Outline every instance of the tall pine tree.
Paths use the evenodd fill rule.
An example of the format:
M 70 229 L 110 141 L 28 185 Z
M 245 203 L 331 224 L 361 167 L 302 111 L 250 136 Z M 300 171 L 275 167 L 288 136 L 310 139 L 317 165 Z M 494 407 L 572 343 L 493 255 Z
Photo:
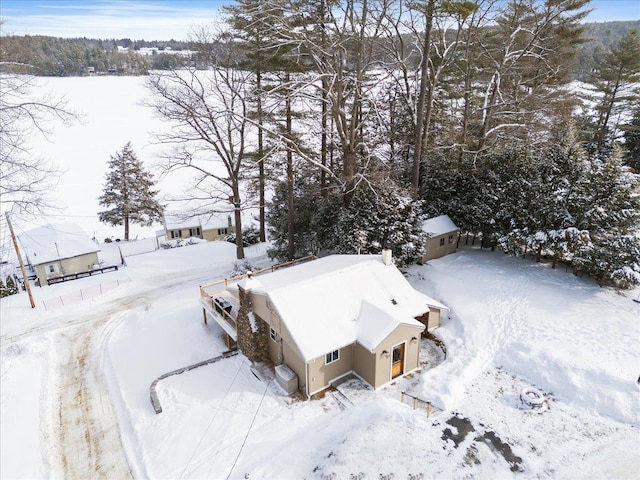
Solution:
M 598 69 L 592 73 L 591 83 L 593 84 L 594 98 L 597 99 L 596 110 L 598 117 L 596 122 L 595 145 L 598 152 L 602 150 L 611 139 L 612 130 L 610 124 L 611 120 L 615 120 L 620 112 L 636 103 L 640 97 L 640 89 L 637 85 L 640 81 L 640 33 L 636 30 L 631 30 L 614 46 L 608 51 Z
M 99 199 L 99 204 L 110 209 L 98 213 L 100 221 L 115 226 L 124 225 L 124 239 L 129 241 L 129 226 L 131 222 L 144 226 L 150 226 L 155 221 L 160 221 L 162 217 L 163 207 L 156 198 L 157 192 L 153 188 L 155 183 L 150 173 L 144 170 L 142 162 L 138 159 L 129 141 L 121 150 L 111 157 L 108 165 L 109 169 L 106 178 L 103 195 Z

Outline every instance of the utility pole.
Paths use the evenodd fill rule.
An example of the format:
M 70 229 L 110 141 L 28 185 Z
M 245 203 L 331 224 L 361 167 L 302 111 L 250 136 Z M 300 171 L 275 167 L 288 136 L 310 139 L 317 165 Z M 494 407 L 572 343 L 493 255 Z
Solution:
M 9 212 L 6 212 L 5 214 L 8 225 L 12 239 L 18 259 L 20 266 L 23 278 L 24 283 L 30 300 L 31 308 L 35 308 L 35 304 L 32 293 L 31 289 L 30 284 L 27 277 L 25 268 L 24 263 L 21 256 L 18 243 L 10 220 Z

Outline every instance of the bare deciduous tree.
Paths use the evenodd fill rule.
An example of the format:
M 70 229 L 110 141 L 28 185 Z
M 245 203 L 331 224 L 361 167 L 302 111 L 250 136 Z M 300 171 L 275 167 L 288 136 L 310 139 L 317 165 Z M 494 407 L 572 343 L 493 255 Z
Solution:
M 76 115 L 68 109 L 66 101 L 51 94 L 39 93 L 43 86 L 36 78 L 30 75 L 11 73 L 0 73 L 0 179 L 0 200 L 6 209 L 15 207 L 17 211 L 25 213 L 37 213 L 54 206 L 48 195 L 60 172 L 49 162 L 34 155 L 28 140 L 35 135 L 41 135 L 47 138 L 51 133 L 51 126 L 56 120 L 66 124 L 76 119 Z M 4 69 L 21 66 L 4 62 L 0 65 Z
M 153 73 L 146 84 L 154 97 L 147 102 L 161 118 L 166 119 L 172 128 L 156 135 L 159 142 L 175 146 L 173 150 L 166 158 L 163 169 L 167 172 L 183 169 L 189 169 L 196 174 L 188 198 L 199 202 L 200 212 L 212 213 L 226 202 L 232 203 L 236 232 L 237 259 L 244 258 L 241 211 L 244 207 L 241 185 L 242 179 L 241 170 L 247 143 L 247 135 L 250 125 L 247 121 L 247 103 L 250 93 L 249 73 L 231 68 L 216 67 L 205 71 L 185 70 Z

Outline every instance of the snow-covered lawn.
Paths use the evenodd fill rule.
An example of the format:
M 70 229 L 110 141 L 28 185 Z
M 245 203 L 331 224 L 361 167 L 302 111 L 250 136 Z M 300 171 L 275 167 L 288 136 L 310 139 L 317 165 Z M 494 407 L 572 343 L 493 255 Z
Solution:
M 65 364 L 64 352 L 81 341 L 89 345 L 85 368 L 87 397 L 97 396 L 107 386 L 129 468 L 135 478 L 512 478 L 636 478 L 640 467 L 640 391 L 636 382 L 640 371 L 640 304 L 630 301 L 640 291 L 620 293 L 547 266 L 493 252 L 463 248 L 459 253 L 408 269 L 409 281 L 419 290 L 449 306 L 452 312 L 435 333 L 446 343 L 447 359 L 375 392 L 352 380 L 340 388 L 347 400 L 329 393 L 319 400 L 302 401 L 286 397 L 264 370 L 255 370 L 241 354 L 157 382 L 157 393 L 164 412 L 156 415 L 150 401 L 149 386 L 159 375 L 216 356 L 226 349 L 216 324 L 203 325 L 197 287 L 226 275 L 233 269 L 235 250 L 231 244 L 211 243 L 127 257 L 127 266 L 116 272 L 35 290 L 38 301 L 119 277 L 131 281 L 87 301 L 46 311 L 40 307 L 31 311 L 25 294 L 1 300 L 2 375 L 0 459 L 1 478 L 68 477 L 69 452 L 58 444 L 67 425 L 56 419 Z M 542 409 L 526 408 L 518 398 L 522 389 L 531 385 L 544 393 L 548 401 Z M 404 390 L 444 410 L 434 417 L 399 400 Z M 249 250 L 249 259 L 255 266 L 266 263 L 263 245 Z M 117 448 L 108 445 L 95 456 L 106 460 L 119 458 Z M 108 409 L 96 400 L 99 420 L 108 425 Z M 92 474 L 90 464 L 83 473 Z

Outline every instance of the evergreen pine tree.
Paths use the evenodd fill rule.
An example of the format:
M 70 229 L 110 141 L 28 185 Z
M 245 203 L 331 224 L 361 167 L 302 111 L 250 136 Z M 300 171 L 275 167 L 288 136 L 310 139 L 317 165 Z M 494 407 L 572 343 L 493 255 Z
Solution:
M 596 109 L 598 116 L 596 124 L 596 136 L 595 141 L 597 150 L 601 151 L 611 139 L 610 120 L 616 116 L 620 111 L 637 102 L 639 95 L 638 83 L 640 82 L 640 32 L 631 29 L 622 39 L 608 51 L 598 69 L 594 71 L 591 81 L 597 101 Z
M 103 194 L 99 199 L 100 205 L 111 209 L 98 213 L 100 221 L 115 226 L 124 225 L 124 239 L 129 241 L 129 226 L 131 222 L 145 226 L 149 226 L 162 218 L 163 207 L 156 199 L 157 191 L 153 190 L 154 182 L 150 173 L 144 170 L 142 162 L 138 159 L 133 150 L 129 141 L 121 151 L 112 156 L 108 165 L 109 171 L 106 176 L 106 180 Z
M 0 298 L 3 298 L 9 295 L 8 291 L 1 277 L 0 280 Z
M 343 210 L 338 221 L 335 249 L 340 253 L 355 254 L 378 254 L 385 248 L 391 248 L 396 265 L 403 267 L 413 262 L 423 253 L 426 237 L 421 227 L 424 219 L 421 202 L 412 200 L 409 193 L 388 180 L 376 186 L 361 184 L 355 189 L 350 206 Z
M 579 221 L 579 226 L 589 232 L 588 240 L 576 254 L 574 261 L 577 266 L 596 278 L 601 285 L 612 283 L 625 289 L 640 282 L 640 240 L 637 236 L 637 232 L 640 227 L 640 198 L 634 193 L 640 186 L 640 180 L 635 176 L 625 171 L 621 163 L 619 150 L 615 149 L 605 161 L 596 160 L 589 176 L 589 183 L 591 190 L 588 207 Z
M 341 208 L 341 199 L 335 195 L 320 196 L 319 192 L 320 186 L 305 183 L 301 179 L 296 185 L 294 191 L 294 201 L 296 207 L 294 211 L 294 257 L 298 258 L 312 254 L 317 254 L 322 250 L 330 250 L 335 236 L 335 226 L 337 219 L 337 213 Z M 270 203 L 267 215 L 270 237 L 272 244 L 268 252 L 271 257 L 285 260 L 289 258 L 289 247 L 288 188 L 287 184 L 283 181 L 276 185 L 275 191 Z
M 624 145 L 626 152 L 624 159 L 626 164 L 634 169 L 636 173 L 640 173 L 640 107 L 635 110 L 630 123 L 621 127 L 624 131 Z

